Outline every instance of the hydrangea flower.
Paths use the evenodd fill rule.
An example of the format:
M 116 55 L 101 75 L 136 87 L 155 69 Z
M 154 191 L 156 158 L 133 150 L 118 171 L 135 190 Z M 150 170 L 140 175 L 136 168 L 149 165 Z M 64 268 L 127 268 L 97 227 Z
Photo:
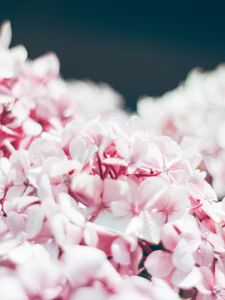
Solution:
M 0 156 L 9 156 L 13 148 L 17 149 L 22 148 L 27 148 L 32 140 L 43 132 L 49 131 L 63 128 L 70 120 L 78 120 L 97 113 L 100 113 L 106 117 L 113 113 L 124 115 L 120 109 L 122 102 L 122 97 L 105 84 L 96 84 L 89 82 L 72 81 L 68 82 L 62 79 L 59 72 L 60 64 L 56 55 L 52 53 L 47 54 L 33 61 L 27 59 L 27 54 L 26 49 L 22 46 L 18 46 L 10 49 L 8 48 L 11 40 L 11 27 L 9 22 L 2 24 L 0 35 L 0 94 L 1 98 L 0 103 L 0 117 L 1 121 L 0 128 Z
M 119 108 L 120 96 L 107 86 L 80 81 L 66 82 L 59 76 L 59 61 L 53 53 L 32 61 L 26 60 L 24 47 L 15 55 L 14 49 L 8 49 L 11 33 L 10 24 L 4 23 L 0 36 L 0 67 L 2 57 L 7 56 L 0 80 L 0 293 L 2 300 L 90 300 L 167 300 L 190 299 L 197 300 L 214 299 L 223 300 L 225 295 L 225 200 L 219 202 L 217 194 L 208 182 L 209 178 L 205 172 L 209 160 L 202 162 L 202 156 L 195 145 L 179 131 L 171 121 L 160 124 L 161 132 L 171 134 L 176 139 L 163 135 L 155 135 L 155 126 L 151 133 L 143 120 L 135 116 L 129 117 Z M 206 152 L 200 149 L 205 159 Z
M 225 151 L 224 144 L 224 115 L 225 110 L 224 103 L 225 79 L 224 81 L 225 67 L 222 65 L 211 72 L 202 72 L 198 69 L 191 72 L 186 81 L 173 90 L 158 98 L 147 97 L 138 102 L 137 109 L 139 114 L 145 121 L 148 125 L 150 131 L 154 134 L 165 134 L 180 142 L 183 137 L 190 137 L 195 143 L 197 148 L 202 154 L 204 159 L 201 167 L 207 171 L 208 175 L 208 181 L 212 184 L 220 198 L 225 197 L 224 178 L 224 155 Z

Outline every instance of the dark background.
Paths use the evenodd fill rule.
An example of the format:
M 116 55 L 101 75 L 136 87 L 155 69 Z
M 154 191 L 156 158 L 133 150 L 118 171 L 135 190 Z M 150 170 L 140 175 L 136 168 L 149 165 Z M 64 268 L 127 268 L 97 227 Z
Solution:
M 34 58 L 48 51 L 55 51 L 61 60 L 61 71 L 64 77 L 69 78 L 91 79 L 98 82 L 104 81 L 110 84 L 117 90 L 123 94 L 126 99 L 128 107 L 134 109 L 137 98 L 142 95 L 160 95 L 166 91 L 173 88 L 184 78 L 191 69 L 198 66 L 210 70 L 225 60 L 225 5 L 214 1 L 139 1 L 93 1 L 64 1 L 50 0 L 22 1 L 0 1 L 0 21 L 10 18 L 13 28 L 13 45 L 21 43 L 27 47 L 30 57 Z

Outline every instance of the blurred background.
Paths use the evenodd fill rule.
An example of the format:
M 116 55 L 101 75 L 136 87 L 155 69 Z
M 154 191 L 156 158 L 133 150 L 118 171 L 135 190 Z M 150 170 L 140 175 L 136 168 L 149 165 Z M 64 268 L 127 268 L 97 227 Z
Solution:
M 207 70 L 214 68 L 219 64 L 225 61 L 225 29 L 224 4 L 210 1 L 131 1 L 84 1 L 61 1 L 53 0 L 25 1 L 21 0 L 13 1 L 2 1 L 0 8 L 0 21 L 7 19 L 11 20 L 13 29 L 13 45 L 20 43 L 25 45 L 28 50 L 30 58 L 34 58 L 49 51 L 54 51 L 60 58 L 62 75 L 67 78 L 90 79 L 99 82 L 106 82 L 111 85 L 125 97 L 127 105 L 130 109 L 135 109 L 137 98 L 143 95 L 158 96 L 170 89 L 175 88 L 180 81 L 184 80 L 187 74 L 192 68 L 199 67 Z

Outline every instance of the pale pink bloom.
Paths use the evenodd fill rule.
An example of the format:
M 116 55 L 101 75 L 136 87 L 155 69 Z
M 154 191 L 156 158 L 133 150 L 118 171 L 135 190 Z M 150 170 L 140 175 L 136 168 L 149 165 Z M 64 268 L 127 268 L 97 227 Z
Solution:
M 188 244 L 184 239 L 181 239 L 175 248 L 173 253 L 168 252 L 160 250 L 155 251 L 150 254 L 145 262 L 145 266 L 148 271 L 153 277 L 164 278 L 172 284 L 177 287 L 184 289 L 190 289 L 195 287 L 201 278 L 199 269 L 195 266 L 195 262 L 193 257 L 193 253 L 189 253 Z
M 203 72 L 199 70 L 195 70 L 190 73 L 185 82 L 181 84 L 175 89 L 156 99 L 148 97 L 138 102 L 137 109 L 152 134 L 164 134 L 169 136 L 180 142 L 183 137 L 190 137 L 196 145 L 198 150 L 202 153 L 204 161 L 201 165 L 207 172 L 207 180 L 212 183 L 219 198 L 222 198 L 225 192 L 224 187 L 222 182 L 224 174 L 223 161 L 224 163 L 224 140 L 223 136 L 224 130 L 224 99 L 225 83 L 224 79 L 225 67 L 222 65 L 210 72 Z
M 67 126 L 64 130 L 53 133 L 46 133 L 31 143 L 28 150 L 14 151 L 9 160 L 10 166 L 7 178 L 12 185 L 8 187 L 3 207 L 6 214 L 6 221 L 9 238 L 14 239 L 17 243 L 8 246 L 10 260 L 19 265 L 18 255 L 13 252 L 13 247 L 18 247 L 18 243 L 28 240 L 43 246 L 57 260 L 63 258 L 65 275 L 69 280 L 71 286 L 64 289 L 65 299 L 72 297 L 84 297 L 99 292 L 103 298 L 120 296 L 121 276 L 131 276 L 141 273 L 140 263 L 144 263 L 145 255 L 149 255 L 144 265 L 153 277 L 165 278 L 172 287 L 183 289 L 195 287 L 200 277 L 198 262 L 211 267 L 210 255 L 207 246 L 201 248 L 202 254 L 195 256 L 194 252 L 200 249 L 202 235 L 193 232 L 194 224 L 189 231 L 185 231 L 185 221 L 190 214 L 195 213 L 198 207 L 192 208 L 191 198 L 197 197 L 191 184 L 196 172 L 192 152 L 185 151 L 168 138 L 153 138 L 143 135 L 148 153 L 142 152 L 135 158 L 137 162 L 143 158 L 142 164 L 143 168 L 138 165 L 131 167 L 115 141 L 123 131 L 118 121 L 103 121 L 99 119 L 94 119 L 87 122 L 73 123 Z M 53 279 L 43 291 L 47 296 L 52 293 L 52 288 L 56 293 L 63 287 Z M 32 294 L 40 294 L 41 280 L 37 277 L 38 287 L 27 286 L 26 277 L 23 281 L 27 291 Z M 159 262 L 167 265 L 166 274 L 153 273 Z M 24 272 L 35 272 L 35 264 L 29 264 L 28 271 L 22 267 L 28 263 L 22 262 L 19 268 Z M 162 243 L 168 251 L 160 250 L 152 251 L 152 245 Z M 162 252 L 162 259 L 154 260 L 155 268 L 152 267 L 151 258 L 157 255 Z M 95 251 L 101 257 L 100 262 L 105 267 L 96 266 Z M 127 145 L 132 145 L 132 140 L 125 130 L 124 135 Z M 197 185 L 201 191 L 205 186 L 203 178 Z M 76 257 L 85 256 L 85 250 L 87 256 L 79 265 Z M 140 127 L 138 122 L 134 126 L 138 138 Z M 151 294 L 142 293 L 141 297 L 151 299 Z M 214 203 L 202 196 L 202 202 L 209 201 L 209 206 Z M 95 248 L 103 249 L 109 258 L 110 264 L 103 252 Z M 155 290 L 153 299 L 160 299 Z M 59 272 L 58 279 L 63 280 L 63 275 Z M 211 236 L 211 244 L 216 239 Z M 139 291 L 134 291 L 134 295 L 139 295 Z M 176 295 L 171 290 L 171 297 Z M 161 273 L 166 269 L 160 268 Z M 145 168 L 149 168 L 148 174 Z
M 55 54 L 50 53 L 32 61 L 27 61 L 24 48 L 8 49 L 11 38 L 10 25 L 5 23 L 0 34 L 0 92 L 1 96 L 0 105 L 0 281 L 1 296 L 5 299 L 109 300 L 146 299 L 156 300 L 201 299 L 224 299 L 224 236 L 225 213 L 224 202 L 217 202 L 217 194 L 206 181 L 212 182 L 219 192 L 219 197 L 223 194 L 222 179 L 223 169 L 222 165 L 224 144 L 221 133 L 224 127 L 223 114 L 218 112 L 223 96 L 223 81 L 215 80 L 213 76 L 192 75 L 184 87 L 164 96 L 165 100 L 148 106 L 147 100 L 141 104 L 143 120 L 136 116 L 129 117 L 120 110 L 121 97 L 106 85 L 78 81 L 66 82 L 59 75 L 60 63 Z M 220 95 L 215 108 L 210 99 L 205 106 L 205 97 L 215 95 L 214 84 Z M 151 129 L 145 127 L 145 118 L 150 117 Z M 202 114 L 196 109 L 194 102 L 204 109 Z M 209 133 L 205 131 L 202 119 L 206 122 Z M 220 69 L 216 75 L 219 79 L 223 73 Z M 202 163 L 198 148 L 205 159 Z M 163 135 L 168 134 L 173 138 Z
M 220 260 L 222 259 L 218 259 L 215 264 L 215 271 L 213 272 L 209 269 L 205 267 L 201 267 L 200 269 L 201 273 L 201 280 L 198 285 L 197 287 L 199 292 L 196 299 L 201 300 L 223 300 L 225 296 L 225 272 L 224 263 Z
M 189 177 L 187 184 L 190 195 L 191 205 L 192 203 L 192 209 L 198 216 L 198 217 L 206 223 L 210 219 L 217 223 L 220 221 L 219 213 L 217 203 L 216 205 L 217 197 L 215 192 L 211 187 L 202 177 L 198 175 L 194 175 L 194 176 Z M 208 226 L 214 225 L 209 223 Z
M 182 218 L 187 214 L 189 210 L 188 203 L 188 194 L 187 190 L 185 186 L 177 185 L 171 185 L 166 188 L 160 193 L 153 195 L 153 199 L 149 202 L 147 206 L 147 210 L 152 217 L 155 221 L 163 224 L 168 222 L 169 223 L 175 222 Z
M 149 178 L 149 183 L 148 190 L 151 191 L 151 196 L 150 201 L 146 204 L 146 209 L 141 216 L 142 220 L 142 232 L 141 236 L 148 241 L 154 244 L 158 244 L 160 241 L 161 231 L 164 224 L 169 223 L 173 223 L 178 221 L 185 217 L 185 215 L 189 212 L 188 199 L 187 189 L 183 186 L 179 186 L 174 185 L 170 186 L 161 183 L 161 190 L 156 189 L 155 183 L 160 183 L 160 181 L 154 180 L 151 182 Z M 156 186 L 160 188 L 160 185 Z M 153 190 L 151 190 L 151 186 Z
M 89 82 L 67 82 L 62 79 L 59 74 L 60 64 L 56 55 L 52 53 L 47 54 L 33 61 L 27 59 L 27 52 L 23 46 L 18 46 L 8 50 L 11 39 L 11 27 L 9 22 L 5 22 L 2 26 L 0 34 L 0 93 L 3 97 L 0 101 L 0 156 L 9 156 L 13 149 L 28 148 L 31 142 L 43 132 L 62 129 L 69 121 L 76 120 L 81 120 L 94 114 L 99 113 L 106 118 L 112 114 L 123 115 L 120 108 L 122 101 L 121 96 L 106 85 L 102 84 L 100 85 Z

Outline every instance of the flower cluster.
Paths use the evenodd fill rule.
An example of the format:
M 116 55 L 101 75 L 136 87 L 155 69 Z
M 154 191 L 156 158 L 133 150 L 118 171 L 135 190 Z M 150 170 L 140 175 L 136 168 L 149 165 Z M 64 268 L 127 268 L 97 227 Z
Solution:
M 224 182 L 225 174 L 225 145 L 224 141 L 225 119 L 225 104 L 224 100 L 225 92 L 225 67 L 222 65 L 212 72 L 202 72 L 198 69 L 191 72 L 186 81 L 174 90 L 167 93 L 161 97 L 156 99 L 150 97 L 142 99 L 138 104 L 138 112 L 142 118 L 146 121 L 150 130 L 153 134 L 164 134 L 168 135 L 179 142 L 184 136 L 189 137 L 193 140 L 202 154 L 204 159 L 201 167 L 207 171 L 208 182 L 212 184 L 217 193 L 218 197 L 221 198 L 225 196 L 225 186 Z
M 0 115 L 0 293 L 2 300 L 90 300 L 176 300 L 180 299 L 221 300 L 225 297 L 225 202 L 217 200 L 217 195 L 205 178 L 205 173 L 202 169 L 202 157 L 189 139 L 184 137 L 179 143 L 167 136 L 151 134 L 144 121 L 135 116 L 128 117 L 120 108 L 121 97 L 105 85 L 100 86 L 84 82 L 65 82 L 59 75 L 59 64 L 55 55 L 51 54 L 32 61 L 27 61 L 25 48 L 8 49 L 11 32 L 8 22 L 3 26 L 0 38 L 0 56 L 6 55 L 1 74 Z
M 66 82 L 60 77 L 59 70 L 59 61 L 55 54 L 50 53 L 32 61 L 27 60 L 27 53 L 25 47 L 19 46 L 8 50 L 11 37 L 11 25 L 7 22 L 2 26 L 0 38 L 0 64 L 1 68 L 0 73 L 0 117 L 1 121 L 0 134 L 0 156 L 8 156 L 11 151 L 11 145 L 16 149 L 20 147 L 27 148 L 33 139 L 43 133 L 55 129 L 55 130 L 63 128 L 67 122 L 74 120 L 79 120 L 96 113 L 100 114 L 107 117 L 116 112 L 121 113 L 119 108 L 122 103 L 122 97 L 105 84 L 98 85 L 91 82 L 72 81 Z

